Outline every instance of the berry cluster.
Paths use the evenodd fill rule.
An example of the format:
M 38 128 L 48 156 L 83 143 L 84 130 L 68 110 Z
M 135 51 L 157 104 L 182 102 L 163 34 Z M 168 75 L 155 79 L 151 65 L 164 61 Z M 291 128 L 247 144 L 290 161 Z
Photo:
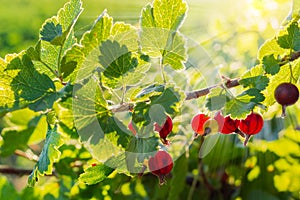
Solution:
M 248 115 L 245 119 L 239 120 L 237 120 L 233 119 L 229 116 L 224 117 L 221 113 L 222 112 L 217 112 L 217 113 L 213 119 L 212 119 L 208 116 L 202 113 L 196 115 L 192 118 L 191 125 L 196 134 L 202 135 L 204 136 L 213 132 L 211 131 L 216 125 L 219 133 L 226 134 L 236 133 L 241 135 L 241 136 L 245 138 L 244 145 L 246 145 L 250 137 L 260 132 L 263 127 L 264 122 L 262 117 L 260 114 L 252 112 L 252 113 Z M 212 121 L 216 121 L 218 123 L 212 123 Z
M 148 161 L 149 170 L 150 170 L 152 174 L 158 176 L 160 185 L 164 184 L 165 182 L 165 178 L 171 171 L 173 167 L 173 162 L 172 158 L 169 153 L 165 152 L 167 151 L 160 150 L 153 156 L 155 157 L 150 157 Z M 162 126 L 155 122 L 154 125 L 154 131 L 158 132 L 161 140 L 164 145 L 169 145 L 170 143 L 168 139 L 167 141 L 167 136 L 172 132 L 173 126 L 173 122 L 170 116 L 167 115 L 165 121 Z M 128 129 L 136 136 L 137 132 L 133 125 L 132 120 L 128 125 Z
M 248 142 L 252 135 L 258 134 L 262 129 L 264 124 L 264 120 L 260 114 L 252 112 L 244 119 L 239 120 L 237 119 L 233 119 L 229 116 L 223 116 L 219 110 L 213 118 L 203 113 L 200 113 L 194 116 L 191 121 L 191 126 L 194 131 L 197 135 L 205 136 L 209 134 L 217 133 L 218 132 L 222 134 L 231 134 L 233 133 L 238 134 L 244 138 L 244 145 L 246 146 Z M 148 166 L 151 172 L 155 175 L 159 177 L 160 184 L 163 184 L 165 182 L 165 178 L 171 171 L 173 167 L 173 161 L 171 156 L 166 151 L 160 150 L 153 156 L 149 158 L 148 162 Z M 299 92 L 298 88 L 294 85 L 290 83 L 281 83 L 275 90 L 274 95 L 277 102 L 282 105 L 282 116 L 286 116 L 285 111 L 286 107 L 296 103 L 299 97 Z M 167 137 L 172 131 L 173 126 L 173 122 L 171 117 L 167 115 L 165 121 L 161 127 L 156 121 L 153 125 L 154 127 L 154 131 L 158 132 L 161 140 L 164 145 L 169 145 L 170 143 Z M 134 135 L 138 134 L 132 122 L 132 120 L 128 125 L 128 128 Z

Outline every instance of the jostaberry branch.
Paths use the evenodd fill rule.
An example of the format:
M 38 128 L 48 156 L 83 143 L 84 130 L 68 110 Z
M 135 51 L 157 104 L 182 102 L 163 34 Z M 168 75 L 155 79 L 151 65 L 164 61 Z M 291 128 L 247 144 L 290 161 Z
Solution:
M 191 91 L 193 92 L 188 92 L 187 91 L 185 100 L 197 99 L 198 98 L 206 95 L 210 93 L 210 90 L 217 87 L 222 87 L 220 86 L 224 85 L 228 88 L 232 88 L 240 85 L 239 82 L 239 78 L 235 78 L 237 79 L 225 79 L 228 80 L 224 83 L 226 84 L 218 84 L 204 88 L 199 90 Z M 134 108 L 134 104 L 132 103 L 122 103 L 124 104 L 113 106 L 109 109 L 114 113 L 118 112 L 122 112 L 131 110 Z
M 220 87 L 224 84 L 217 84 L 209 87 L 194 91 L 186 93 L 186 97 L 185 100 L 189 100 L 198 98 L 206 95 L 210 93 L 210 90 L 217 87 Z M 224 85 L 228 88 L 232 88 L 240 85 L 239 80 L 239 78 L 235 78 L 237 79 L 227 79 L 227 80 Z
M 222 77 L 222 78 L 227 81 L 225 83 L 217 84 L 202 89 L 189 92 L 186 93 L 186 97 L 185 100 L 197 99 L 197 98 L 208 95 L 210 93 L 211 89 L 218 87 L 226 86 L 226 88 L 232 88 L 240 85 L 239 81 L 240 79 L 241 78 L 236 78 L 232 79 L 224 77 Z M 132 103 L 122 103 L 124 104 L 113 106 L 110 110 L 115 113 L 118 112 L 122 112 L 131 110 L 134 108 L 134 104 Z M 298 51 L 293 53 L 288 57 L 284 57 L 279 64 L 281 66 L 285 65 L 286 63 L 291 62 L 299 58 L 300 56 L 300 51 Z

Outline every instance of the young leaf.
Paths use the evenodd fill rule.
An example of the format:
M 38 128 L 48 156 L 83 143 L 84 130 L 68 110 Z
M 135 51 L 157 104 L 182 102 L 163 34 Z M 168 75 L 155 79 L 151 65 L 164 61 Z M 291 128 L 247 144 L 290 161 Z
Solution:
M 144 7 L 142 18 L 142 26 L 145 27 L 158 27 L 163 28 L 169 30 L 173 30 L 175 31 L 179 29 L 183 21 L 186 14 L 187 8 L 187 4 L 185 1 L 181 0 L 170 0 L 172 1 L 164 0 L 154 0 L 152 5 L 147 5 L 145 9 Z
M 185 68 L 183 63 L 187 60 L 187 51 L 185 46 L 186 40 L 177 32 L 184 18 L 187 8 L 186 2 L 179 0 L 165 1 L 167 0 L 155 0 L 152 5 L 147 5 L 142 11 L 141 19 L 140 23 L 142 28 L 140 35 L 140 40 L 142 51 L 151 56 L 156 57 L 162 57 L 162 65 L 169 65 L 176 70 Z
M 40 33 L 41 37 L 41 51 L 39 52 L 40 58 L 41 63 L 39 63 L 38 67 L 44 69 L 43 71 L 47 70 L 54 71 L 58 71 L 58 75 L 57 73 L 56 76 L 61 75 L 61 58 L 64 54 L 66 50 L 72 47 L 72 45 L 76 43 L 76 39 L 73 32 L 73 29 L 76 22 L 83 9 L 81 0 L 71 0 L 65 4 L 64 7 L 59 10 L 57 15 L 45 21 L 43 25 Z
M 87 168 L 84 172 L 85 173 L 80 174 L 79 181 L 81 181 L 88 185 L 92 185 L 100 182 L 107 178 L 107 177 L 115 170 L 104 164 L 96 164 L 98 165 Z
M 300 35 L 300 30 L 299 26 L 297 22 L 292 22 L 287 29 L 288 34 L 283 35 L 278 37 L 278 39 L 277 41 L 280 46 L 281 47 L 285 49 L 290 49 L 295 51 L 299 51 L 300 49 L 300 39 L 299 41 Z
M 265 56 L 262 61 L 264 68 L 266 73 L 269 74 L 274 75 L 278 73 L 280 69 L 279 62 L 279 60 L 275 59 L 274 55 L 273 54 L 271 55 Z

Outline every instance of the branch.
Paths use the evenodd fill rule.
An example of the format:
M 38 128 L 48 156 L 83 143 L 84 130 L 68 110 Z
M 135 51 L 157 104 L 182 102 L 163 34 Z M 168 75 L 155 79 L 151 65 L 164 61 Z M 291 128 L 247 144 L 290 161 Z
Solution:
M 218 84 L 207 87 L 202 89 L 189 92 L 186 93 L 186 97 L 185 100 L 189 100 L 198 98 L 209 94 L 211 89 L 218 87 L 220 87 L 223 85 L 227 87 L 228 88 L 232 88 L 240 85 L 239 81 L 240 79 L 241 78 L 229 79 L 231 78 L 221 77 L 227 81 L 223 84 Z M 124 103 L 120 105 L 116 105 L 110 108 L 111 111 L 115 113 L 118 112 L 122 112 L 131 110 L 134 108 L 134 104 L 132 103 Z M 280 66 L 282 66 L 299 58 L 300 56 L 300 51 L 298 51 L 293 53 L 288 57 L 284 57 L 281 61 Z
M 210 93 L 210 90 L 217 87 L 220 87 L 224 84 L 217 84 L 212 86 L 198 90 L 192 91 L 193 92 L 188 92 L 187 91 L 185 100 L 189 100 L 198 98 L 206 95 Z M 109 110 L 113 112 L 114 113 L 128 111 L 133 109 L 134 108 L 134 104 L 132 103 L 122 103 L 124 104 L 111 106 Z M 240 85 L 239 82 L 239 78 L 234 79 L 230 79 L 222 77 L 227 80 L 226 81 L 224 85 L 228 88 L 232 88 Z
M 27 175 L 31 174 L 32 170 L 26 169 L 19 169 L 6 166 L 0 166 L 0 173 L 5 174 L 9 174 L 21 176 L 23 175 Z
M 222 86 L 222 84 L 218 84 L 216 85 L 215 85 L 202 89 L 186 93 L 186 99 L 184 100 L 189 100 L 198 98 L 206 95 L 209 94 L 211 89 Z M 239 82 L 239 78 L 235 78 L 237 79 L 227 79 L 226 83 L 224 85 L 228 88 L 232 88 L 240 85 Z

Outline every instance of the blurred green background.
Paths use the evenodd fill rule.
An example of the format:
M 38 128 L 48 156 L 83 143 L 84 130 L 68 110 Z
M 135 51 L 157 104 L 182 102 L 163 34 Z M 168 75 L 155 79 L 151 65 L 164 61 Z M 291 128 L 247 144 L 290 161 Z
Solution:
M 252 51 L 251 56 L 255 56 L 258 45 L 266 38 L 271 37 L 278 28 L 281 22 L 288 13 L 291 6 L 291 0 L 245 0 L 241 1 L 237 0 L 188 0 L 189 10 L 185 23 L 183 24 L 182 31 L 185 35 L 199 42 L 211 44 L 218 40 L 228 40 L 226 43 L 232 47 L 245 48 Z M 18 52 L 37 42 L 39 30 L 44 20 L 56 14 L 57 11 L 67 0 L 42 0 L 38 1 L 34 0 L 1 0 L 0 15 L 0 57 L 4 57 L 5 54 Z M 80 17 L 75 29 L 78 37 L 90 27 L 97 16 L 107 9 L 108 13 L 116 20 L 124 21 L 133 24 L 138 22 L 142 7 L 152 1 L 142 0 L 83 0 L 84 11 Z M 249 39 L 254 41 L 253 45 L 256 45 L 256 48 L 249 47 Z M 245 44 L 247 45 L 243 47 L 243 40 L 248 40 Z M 239 47 L 232 42 L 239 42 Z M 231 37 L 235 37 L 235 41 L 232 41 Z M 228 51 L 234 51 L 234 49 L 228 49 Z

